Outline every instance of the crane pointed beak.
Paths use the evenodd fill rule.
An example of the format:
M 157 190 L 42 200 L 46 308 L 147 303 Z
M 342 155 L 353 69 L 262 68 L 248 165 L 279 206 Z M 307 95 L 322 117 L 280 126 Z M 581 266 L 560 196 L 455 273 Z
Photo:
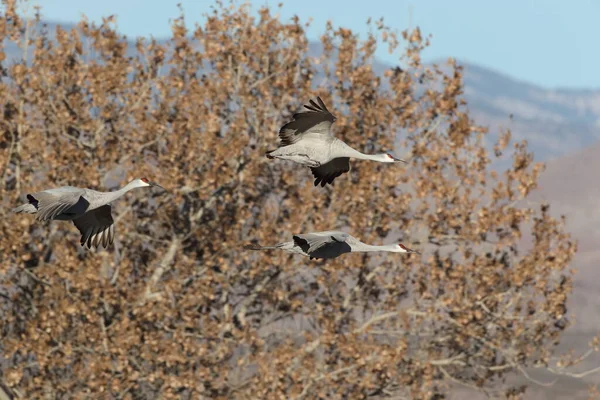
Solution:
M 400 159 L 388 153 L 384 155 L 388 156 L 386 157 L 389 159 L 393 162 L 395 163 L 397 162 L 408 163 L 408 162 L 402 159 Z
M 164 191 L 166 191 L 166 189 L 157 183 L 152 181 L 149 181 L 148 184 L 153 187 L 157 187 L 163 190 Z

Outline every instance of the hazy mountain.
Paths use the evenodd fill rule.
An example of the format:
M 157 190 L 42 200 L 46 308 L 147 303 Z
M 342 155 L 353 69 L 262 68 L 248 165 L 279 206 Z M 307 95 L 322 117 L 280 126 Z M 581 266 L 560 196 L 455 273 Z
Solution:
M 568 153 L 596 142 L 600 137 L 600 90 L 553 90 L 518 81 L 500 73 L 479 67 L 468 63 L 465 67 L 465 95 L 473 116 L 480 124 L 489 126 L 495 131 L 499 125 L 511 128 L 515 139 L 527 139 L 538 160 L 544 160 Z M 512 114 L 512 120 L 506 118 Z

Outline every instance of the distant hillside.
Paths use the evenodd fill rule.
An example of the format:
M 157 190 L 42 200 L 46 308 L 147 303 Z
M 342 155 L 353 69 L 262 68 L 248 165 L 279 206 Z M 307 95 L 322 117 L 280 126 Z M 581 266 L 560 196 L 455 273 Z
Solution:
M 470 64 L 465 64 L 465 76 L 466 98 L 473 116 L 481 125 L 488 125 L 494 130 L 500 125 L 512 128 L 515 139 L 527 139 L 538 160 L 546 160 L 588 146 L 600 139 L 600 90 L 591 91 L 583 90 L 551 90 L 515 80 L 500 73 Z M 510 114 L 514 115 L 511 122 L 507 118 Z

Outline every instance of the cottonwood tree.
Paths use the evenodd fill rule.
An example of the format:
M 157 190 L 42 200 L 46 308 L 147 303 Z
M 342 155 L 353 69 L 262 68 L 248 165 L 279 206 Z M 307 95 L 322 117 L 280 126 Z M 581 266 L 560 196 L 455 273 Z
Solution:
M 511 145 L 510 132 L 503 133 L 491 153 L 485 147 L 488 131 L 472 122 L 462 96 L 462 68 L 450 60 L 445 68 L 424 65 L 419 56 L 428 42 L 417 29 L 397 35 L 380 21 L 370 22 L 371 32 L 361 40 L 354 31 L 329 24 L 321 39 L 322 52 L 310 50 L 305 25 L 297 17 L 285 22 L 265 7 L 255 16 L 246 5 L 216 3 L 202 24 L 190 30 L 183 15 L 172 23 L 172 36 L 165 41 L 141 37 L 132 46 L 108 17 L 99 25 L 84 19 L 72 29 L 43 27 L 39 16 L 26 22 L 13 1 L 5 1 L 1 17 L 0 150 L 2 207 L 0 225 L 1 372 L 5 384 L 28 398 L 349 398 L 386 397 L 428 399 L 443 398 L 452 385 L 460 384 L 483 391 L 517 396 L 525 390 L 502 381 L 533 366 L 565 371 L 550 362 L 553 347 L 567 325 L 566 299 L 572 285 L 568 267 L 576 248 L 562 222 L 550 217 L 548 205 L 530 206 L 523 201 L 534 188 L 541 169 L 523 142 Z M 333 187 L 315 189 L 308 169 L 264 158 L 264 151 L 275 146 L 278 128 L 310 98 L 320 95 L 337 117 L 334 134 L 366 152 L 393 150 L 411 161 L 405 166 L 353 161 L 351 172 L 337 179 Z M 84 251 L 78 244 L 78 232 L 67 222 L 36 223 L 31 217 L 6 213 L 27 192 L 66 184 L 103 189 L 142 175 L 165 185 L 169 193 L 133 193 L 115 204 L 117 243 L 106 251 Z M 342 228 L 371 243 L 401 240 L 424 255 L 348 255 L 325 263 L 278 253 L 250 253 L 242 250 L 246 241 L 277 242 L 301 232 Z M 384 46 L 398 56 L 400 66 L 380 73 L 373 66 L 375 50 Z M 490 169 L 491 160 L 511 155 L 512 167 L 499 174 Z M 18 57 L 10 56 L 9 46 L 21 49 Z

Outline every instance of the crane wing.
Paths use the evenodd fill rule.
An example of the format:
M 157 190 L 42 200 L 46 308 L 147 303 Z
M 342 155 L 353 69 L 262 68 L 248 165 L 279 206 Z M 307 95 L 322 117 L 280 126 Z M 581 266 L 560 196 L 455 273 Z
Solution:
M 311 168 L 312 173 L 315 178 L 314 186 L 319 186 L 319 182 L 323 188 L 327 184 L 332 184 L 335 178 L 345 173 L 349 172 L 350 168 L 349 157 L 341 157 L 339 158 L 335 158 L 328 162 L 318 167 Z
M 92 246 L 97 247 L 101 244 L 105 248 L 114 242 L 114 221 L 111 214 L 111 205 L 104 205 L 91 211 L 90 211 L 73 220 L 74 224 L 81 233 L 81 240 L 80 242 L 82 246 L 87 245 L 88 249 Z
M 302 249 L 306 253 L 309 255 L 313 255 L 316 251 L 326 252 L 328 247 L 334 247 L 339 246 L 340 243 L 346 243 L 350 235 L 346 233 L 338 231 L 328 231 L 326 232 L 319 232 L 296 235 L 293 236 L 294 243 Z
M 303 105 L 309 111 L 301 113 L 297 113 L 293 115 L 293 120 L 282 126 L 279 132 L 280 142 L 280 147 L 290 145 L 295 143 L 305 135 L 309 134 L 330 135 L 330 128 L 332 124 L 336 119 L 328 110 L 320 97 L 317 97 L 317 103 L 310 99 L 310 105 Z
M 65 188 L 64 192 L 62 188 L 59 188 L 26 195 L 30 203 L 37 209 L 37 214 L 36 219 L 40 221 L 52 220 L 81 201 L 86 201 L 82 197 L 85 193 L 84 189 L 70 188 Z

